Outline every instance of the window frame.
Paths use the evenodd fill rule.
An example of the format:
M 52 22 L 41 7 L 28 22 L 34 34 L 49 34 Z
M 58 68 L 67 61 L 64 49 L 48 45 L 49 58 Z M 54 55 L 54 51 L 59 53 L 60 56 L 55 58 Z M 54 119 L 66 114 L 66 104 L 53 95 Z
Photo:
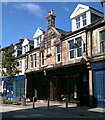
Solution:
M 34 65 L 33 64 L 33 55 L 30 55 L 30 68 L 32 69 Z
M 83 27 L 87 25 L 87 20 L 86 13 L 85 13 L 81 15 L 82 19 L 82 25 Z M 85 25 L 83 25 L 83 24 L 85 20 Z M 85 18 L 82 17 L 85 15 Z
M 101 37 L 103 31 L 105 34 L 105 30 L 101 30 L 100 32 L 99 30 L 100 40 L 100 52 L 101 54 L 105 53 L 105 40 L 102 40 L 102 35 Z M 104 47 L 103 45 L 104 43 Z
M 72 60 L 75 58 L 75 49 L 74 48 L 72 49 L 70 49 L 70 43 L 72 40 L 74 44 L 74 39 L 73 39 L 69 41 L 68 41 L 69 53 L 69 60 L 73 59 Z M 70 58 L 70 52 L 73 51 L 74 50 L 74 57 L 72 58 Z
M 45 65 L 44 64 L 44 51 L 41 51 L 41 66 Z
M 69 56 L 68 54 L 69 60 L 70 61 L 71 60 L 78 59 L 83 57 L 83 42 L 82 37 L 77 37 L 78 38 L 74 38 L 68 41 L 68 52 Z M 71 52 L 70 47 L 69 45 L 71 41 L 74 41 L 74 45 L 77 44 L 77 39 L 80 39 L 81 38 L 81 46 L 78 48 L 82 48 L 82 55 L 81 56 L 77 56 L 77 53 L 78 47 L 71 50 L 74 50 L 74 58 L 70 58 L 70 50 Z
M 76 29 L 79 29 L 81 26 L 80 22 L 81 23 L 80 21 L 80 16 L 79 16 L 75 19 L 76 21 Z M 77 20 L 78 18 L 79 20 Z M 79 24 L 79 28 L 78 26 Z
M 57 45 L 56 46 L 56 63 L 60 63 L 61 61 L 61 45 L 59 44 Z M 59 50 L 58 52 L 58 48 L 59 46 Z M 60 59 L 58 62 L 59 57 Z
M 79 46 L 79 49 L 82 48 L 82 55 L 81 56 L 77 56 L 78 52 L 78 48 L 74 49 L 76 50 L 76 58 L 81 58 L 83 55 L 83 41 L 81 37 L 79 37 L 75 39 L 75 43 L 77 44 L 77 40 L 80 39 L 81 39 L 81 46 Z
M 36 69 L 37 65 L 37 54 L 35 52 L 34 57 L 34 66 Z

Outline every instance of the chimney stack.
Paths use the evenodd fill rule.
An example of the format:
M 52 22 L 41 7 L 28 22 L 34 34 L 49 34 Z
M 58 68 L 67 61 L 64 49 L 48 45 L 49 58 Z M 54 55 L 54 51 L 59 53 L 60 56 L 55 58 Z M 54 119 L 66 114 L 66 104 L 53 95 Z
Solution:
M 46 17 L 47 21 L 47 29 L 52 28 L 50 27 L 55 27 L 55 17 L 57 17 L 53 15 L 53 10 L 52 9 L 48 12 L 48 16 Z

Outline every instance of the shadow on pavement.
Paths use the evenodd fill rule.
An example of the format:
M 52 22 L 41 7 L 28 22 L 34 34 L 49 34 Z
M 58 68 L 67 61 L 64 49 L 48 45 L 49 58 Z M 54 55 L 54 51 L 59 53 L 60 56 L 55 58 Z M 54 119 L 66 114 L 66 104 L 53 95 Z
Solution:
M 3 112 L 2 115 L 3 120 L 5 118 L 29 118 L 27 119 L 34 118 L 105 118 L 105 113 L 102 113 L 97 110 L 98 111 L 95 111 L 88 107 L 73 107 L 65 108 L 61 108 L 60 105 L 52 105 L 54 106 L 50 106 L 48 110 L 48 107 L 44 106 L 43 108 L 43 106 L 34 108 L 35 109 L 31 108 L 25 108 L 28 106 L 26 106 L 20 110 L 15 110 L 7 112 Z M 17 107 L 19 107 L 18 105 Z

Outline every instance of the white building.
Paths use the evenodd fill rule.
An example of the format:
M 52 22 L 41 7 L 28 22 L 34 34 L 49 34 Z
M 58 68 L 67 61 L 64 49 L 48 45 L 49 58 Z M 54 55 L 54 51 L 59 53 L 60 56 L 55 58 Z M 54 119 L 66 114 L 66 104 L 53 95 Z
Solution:
M 91 7 L 84 5 L 80 4 L 79 3 L 73 12 L 70 17 L 72 24 L 72 32 L 79 29 L 87 26 L 88 25 L 89 25 L 95 21 L 100 17 L 102 17 L 102 13 L 99 11 Z

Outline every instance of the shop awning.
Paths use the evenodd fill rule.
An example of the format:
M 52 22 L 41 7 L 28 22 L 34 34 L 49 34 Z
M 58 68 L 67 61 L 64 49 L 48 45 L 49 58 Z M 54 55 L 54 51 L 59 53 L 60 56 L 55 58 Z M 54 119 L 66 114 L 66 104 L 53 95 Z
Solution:
M 24 79 L 24 75 L 20 75 L 14 78 L 12 79 L 15 80 L 23 80 Z M 2 78 L 2 81 L 6 81 L 10 79 L 7 78 Z

